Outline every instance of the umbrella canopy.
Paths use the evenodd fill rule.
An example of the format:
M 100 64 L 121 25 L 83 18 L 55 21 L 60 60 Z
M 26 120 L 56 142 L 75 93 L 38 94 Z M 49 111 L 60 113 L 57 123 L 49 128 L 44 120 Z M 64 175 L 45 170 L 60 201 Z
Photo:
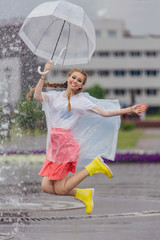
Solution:
M 34 54 L 38 56 L 54 62 L 58 61 L 57 65 L 58 64 L 63 65 L 84 64 L 89 62 L 95 50 L 95 31 L 92 23 L 82 8 L 76 5 L 66 1 L 56 1 L 52 2 L 47 2 L 40 5 L 33 10 L 28 16 L 25 20 L 19 32 L 19 35 L 25 43 L 30 49 Z

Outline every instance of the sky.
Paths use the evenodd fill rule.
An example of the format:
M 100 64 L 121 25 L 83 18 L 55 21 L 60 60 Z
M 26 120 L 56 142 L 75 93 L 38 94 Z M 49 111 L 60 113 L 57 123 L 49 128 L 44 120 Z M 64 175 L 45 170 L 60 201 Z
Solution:
M 147 35 L 149 34 L 160 35 L 160 0 L 67 0 L 73 3 L 77 4 L 83 7 L 85 11 L 91 19 L 99 17 L 103 17 L 111 19 L 122 19 L 126 25 L 126 29 L 130 31 L 132 35 Z M 0 22 L 3 19 L 9 19 L 19 17 L 25 18 L 35 7 L 42 3 L 51 0 L 0 0 Z

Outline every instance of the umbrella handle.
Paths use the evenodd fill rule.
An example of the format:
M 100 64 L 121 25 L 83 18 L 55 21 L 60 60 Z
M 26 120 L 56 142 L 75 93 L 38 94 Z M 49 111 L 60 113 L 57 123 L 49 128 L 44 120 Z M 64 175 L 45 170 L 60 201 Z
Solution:
M 43 74 L 48 74 L 49 70 L 47 70 L 43 72 L 41 70 L 41 66 L 39 66 L 38 69 L 38 73 L 42 75 L 42 74 L 45 75 Z M 54 62 L 50 60 L 49 62 L 53 63 L 51 62 Z
M 54 64 L 55 65 L 57 65 L 57 63 L 59 60 L 63 52 L 66 48 L 65 46 L 60 52 Z M 42 75 L 43 74 L 48 74 L 49 70 L 48 70 L 44 72 L 41 71 L 41 66 L 39 66 L 38 69 L 38 73 Z M 51 63 L 54 61 L 50 60 Z
M 43 74 L 48 74 L 49 70 L 47 70 L 43 72 L 41 70 L 41 66 L 39 66 L 38 69 L 38 73 L 42 75 Z

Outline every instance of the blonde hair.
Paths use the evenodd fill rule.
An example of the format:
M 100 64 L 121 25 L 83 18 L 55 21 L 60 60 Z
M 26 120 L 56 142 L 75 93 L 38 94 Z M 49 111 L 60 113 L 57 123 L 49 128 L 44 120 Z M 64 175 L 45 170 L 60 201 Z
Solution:
M 67 80 L 66 82 L 62 83 L 51 83 L 47 82 L 43 84 L 43 87 L 58 88 L 62 88 L 66 89 L 68 84 Z M 67 75 L 67 77 L 70 77 L 74 72 L 78 72 L 82 74 L 84 78 L 83 81 L 83 85 L 85 84 L 87 80 L 87 76 L 86 72 L 82 71 L 83 70 L 77 69 L 76 68 L 71 70 L 70 70 Z M 72 111 L 71 110 L 71 105 L 70 100 L 73 92 L 71 91 L 73 90 L 69 90 L 67 94 L 68 103 L 67 108 L 68 112 Z M 32 94 L 35 90 L 35 88 L 32 88 L 29 92 L 26 97 L 27 99 L 28 100 L 29 100 Z M 73 93 L 76 94 L 81 93 L 82 89 L 78 89 L 78 90 Z
M 77 69 L 76 68 L 71 70 L 70 70 L 67 75 L 67 77 L 70 77 L 74 72 L 78 72 L 82 74 L 84 78 L 83 81 L 83 86 L 85 84 L 87 80 L 87 76 L 86 72 L 82 71 L 83 70 Z M 70 101 L 72 93 L 72 90 L 69 90 L 67 94 L 68 102 L 68 104 L 67 109 L 69 113 L 71 110 L 71 106 Z M 77 94 L 82 91 L 82 89 L 78 89 L 75 93 L 74 91 L 74 94 Z

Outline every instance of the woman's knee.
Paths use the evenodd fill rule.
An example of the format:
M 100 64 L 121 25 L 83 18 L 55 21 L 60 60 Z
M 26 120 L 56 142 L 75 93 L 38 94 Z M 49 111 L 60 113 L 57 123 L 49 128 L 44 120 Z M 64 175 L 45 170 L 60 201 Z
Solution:
M 48 191 L 48 187 L 47 189 L 46 183 L 45 185 L 42 181 L 41 186 L 42 191 L 47 193 Z

